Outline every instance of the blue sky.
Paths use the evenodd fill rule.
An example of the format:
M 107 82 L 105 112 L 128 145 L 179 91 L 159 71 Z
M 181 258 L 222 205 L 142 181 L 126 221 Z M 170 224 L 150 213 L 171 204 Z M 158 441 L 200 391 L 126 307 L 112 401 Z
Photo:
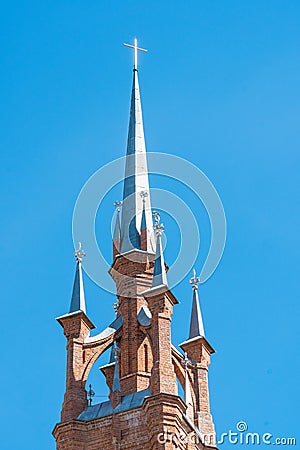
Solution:
M 300 5 L 297 0 L 209 1 L 170 1 L 61 1 L 2 2 L 1 29 L 1 78 L 0 137 L 1 155 L 0 178 L 2 197 L 1 243 L 2 265 L 2 368 L 0 376 L 2 395 L 0 448 L 4 450 L 48 450 L 56 448 L 51 432 L 59 417 L 64 390 L 65 364 L 65 339 L 55 317 L 68 311 L 75 267 L 71 231 L 72 211 L 81 186 L 96 170 L 113 159 L 124 155 L 128 122 L 132 56 L 121 44 L 138 36 L 140 45 L 149 49 L 149 53 L 140 57 L 140 79 L 148 151 L 167 152 L 188 159 L 199 167 L 213 182 L 222 199 L 228 223 L 228 239 L 223 259 L 213 277 L 201 287 L 200 293 L 207 337 L 216 350 L 210 370 L 211 404 L 218 433 L 234 430 L 238 420 L 246 420 L 251 431 L 272 433 L 276 437 L 298 437 L 299 371 L 298 347 L 299 343 L 299 215 Z M 100 331 L 113 317 L 112 304 L 114 298 L 84 277 L 89 315 Z M 187 337 L 192 292 L 187 277 L 174 291 L 181 303 L 174 309 L 173 340 L 177 344 Z M 203 208 L 183 187 L 173 184 L 176 194 L 184 197 L 194 211 L 204 236 L 209 229 Z M 97 232 L 109 235 L 113 195 L 121 196 L 117 186 L 97 217 Z M 90 376 L 98 396 L 106 393 L 97 366 Z M 177 236 L 170 220 L 166 256 L 171 259 Z M 109 239 L 102 250 L 109 256 Z M 204 257 L 200 251 L 198 266 Z M 203 252 L 208 247 L 204 237 Z

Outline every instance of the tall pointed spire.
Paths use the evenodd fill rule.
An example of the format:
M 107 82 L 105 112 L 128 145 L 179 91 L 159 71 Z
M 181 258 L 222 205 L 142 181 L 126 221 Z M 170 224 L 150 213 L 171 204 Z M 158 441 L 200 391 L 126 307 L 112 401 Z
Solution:
M 196 275 L 195 269 L 193 276 L 190 280 L 193 290 L 193 297 L 191 317 L 189 339 L 197 337 L 203 337 L 205 336 L 203 323 L 198 294 L 198 284 L 200 283 L 200 279 Z
M 121 252 L 123 253 L 133 249 L 140 249 L 140 236 L 143 211 L 143 205 L 145 209 L 145 219 L 147 230 L 147 245 L 146 250 L 152 252 L 154 247 L 151 241 L 151 236 L 153 232 L 148 174 L 145 139 L 144 134 L 142 111 L 137 66 L 137 50 L 144 50 L 137 47 L 136 39 L 134 46 L 126 45 L 135 49 L 135 60 L 133 72 L 133 80 L 131 102 L 129 126 L 126 159 L 125 174 L 123 194 L 123 202 L 121 226 L 121 234 L 122 238 L 121 247 Z M 145 203 L 141 197 L 141 192 L 146 192 Z
M 86 313 L 85 299 L 81 265 L 82 259 L 85 255 L 85 253 L 82 248 L 80 241 L 79 243 L 78 251 L 77 249 L 74 254 L 76 259 L 77 264 L 71 300 L 70 309 L 69 313 L 80 311 Z
M 162 241 L 162 234 L 164 229 L 164 225 L 160 223 L 160 215 L 157 211 L 153 213 L 155 223 L 154 228 L 156 236 L 156 251 L 153 276 L 152 287 L 157 287 L 163 285 L 168 286 L 163 250 Z

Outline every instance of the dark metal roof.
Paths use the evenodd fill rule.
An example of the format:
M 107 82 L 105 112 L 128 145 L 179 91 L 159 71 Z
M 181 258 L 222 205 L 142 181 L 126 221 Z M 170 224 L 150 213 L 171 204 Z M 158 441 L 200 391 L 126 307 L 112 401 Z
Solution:
M 107 416 L 116 413 L 139 407 L 141 406 L 145 398 L 151 396 L 149 388 L 144 390 L 140 391 L 130 394 L 126 396 L 122 397 L 120 404 L 118 404 L 114 410 L 110 400 L 95 405 L 89 406 L 78 416 L 78 420 L 87 421 Z
M 145 204 L 143 203 L 142 217 L 141 224 L 141 230 L 143 230 L 147 228 L 146 213 L 145 208 Z
M 203 323 L 198 294 L 198 290 L 194 289 L 193 293 L 192 314 L 191 312 L 190 328 L 189 339 L 195 338 L 196 337 L 205 336 Z
M 156 252 L 153 277 L 152 286 L 152 287 L 156 287 L 162 285 L 168 286 L 166 271 L 164 260 L 163 250 L 161 238 L 161 235 L 157 234 L 156 248 Z
M 120 213 L 121 212 L 117 211 L 113 235 L 113 241 L 119 241 L 121 238 L 121 226 L 120 217 Z
M 83 283 L 81 263 L 77 262 L 76 266 L 76 270 L 74 282 L 72 295 L 69 313 L 71 313 L 82 310 L 85 314 L 86 312 Z

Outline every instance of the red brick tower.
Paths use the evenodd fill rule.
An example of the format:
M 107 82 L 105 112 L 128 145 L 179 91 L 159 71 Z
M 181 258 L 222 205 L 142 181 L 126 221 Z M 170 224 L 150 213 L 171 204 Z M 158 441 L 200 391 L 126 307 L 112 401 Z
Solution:
M 158 213 L 154 214 L 153 226 L 145 144 L 137 67 L 135 58 L 122 208 L 118 202 L 117 218 L 113 240 L 113 260 L 110 273 L 116 284 L 116 319 L 103 331 L 91 337 L 90 331 L 95 327 L 86 314 L 81 264 L 84 254 L 80 247 L 75 253 L 77 264 L 70 312 L 57 319 L 63 328 L 67 341 L 67 357 L 66 388 L 60 422 L 55 427 L 53 432 L 58 450 L 160 450 L 164 449 L 195 450 L 215 448 L 215 431 L 210 413 L 207 378 L 210 356 L 214 351 L 204 336 L 197 286 L 199 281 L 195 276 L 192 280 L 194 293 L 189 340 L 181 344 L 184 354 L 173 346 L 171 340 L 171 320 L 174 307 L 178 302 L 168 285 L 161 238 L 163 228 Z M 111 346 L 111 361 L 101 368 L 110 391 L 108 401 L 89 406 L 87 401 L 86 380 L 93 365 L 99 356 Z M 177 380 L 185 390 L 184 400 L 178 395 Z M 135 42 L 135 55 L 138 50 Z

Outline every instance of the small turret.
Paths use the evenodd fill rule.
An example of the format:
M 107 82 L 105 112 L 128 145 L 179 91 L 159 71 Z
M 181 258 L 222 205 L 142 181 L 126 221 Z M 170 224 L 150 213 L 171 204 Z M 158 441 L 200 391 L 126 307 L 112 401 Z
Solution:
M 81 263 L 85 253 L 80 242 L 78 249 L 74 253 L 77 263 L 72 295 L 71 299 L 70 312 L 56 319 L 64 329 L 64 333 L 67 339 L 67 353 L 68 351 L 67 363 L 66 390 L 61 415 L 61 421 L 67 421 L 76 418 L 84 409 L 87 405 L 87 394 L 85 388 L 85 382 L 79 377 L 81 365 L 84 341 L 90 334 L 90 332 L 95 326 L 88 317 L 86 313 L 85 299 L 84 292 Z
M 197 412 L 197 417 L 194 413 L 194 419 L 198 428 L 203 435 L 210 436 L 210 444 L 215 446 L 215 433 L 213 421 L 210 412 L 208 377 L 208 368 L 210 364 L 210 357 L 214 350 L 207 340 L 204 334 L 204 329 L 198 294 L 198 286 L 200 283 L 200 278 L 196 276 L 196 272 L 194 269 L 193 276 L 190 281 L 193 291 L 193 300 L 190 326 L 189 339 L 180 345 L 190 363 L 189 371 L 194 373 L 194 382 L 193 387 L 195 395 L 194 412 Z M 186 390 L 188 393 L 188 372 L 186 367 Z M 187 415 L 192 412 L 189 408 L 187 397 L 186 401 L 187 407 Z

